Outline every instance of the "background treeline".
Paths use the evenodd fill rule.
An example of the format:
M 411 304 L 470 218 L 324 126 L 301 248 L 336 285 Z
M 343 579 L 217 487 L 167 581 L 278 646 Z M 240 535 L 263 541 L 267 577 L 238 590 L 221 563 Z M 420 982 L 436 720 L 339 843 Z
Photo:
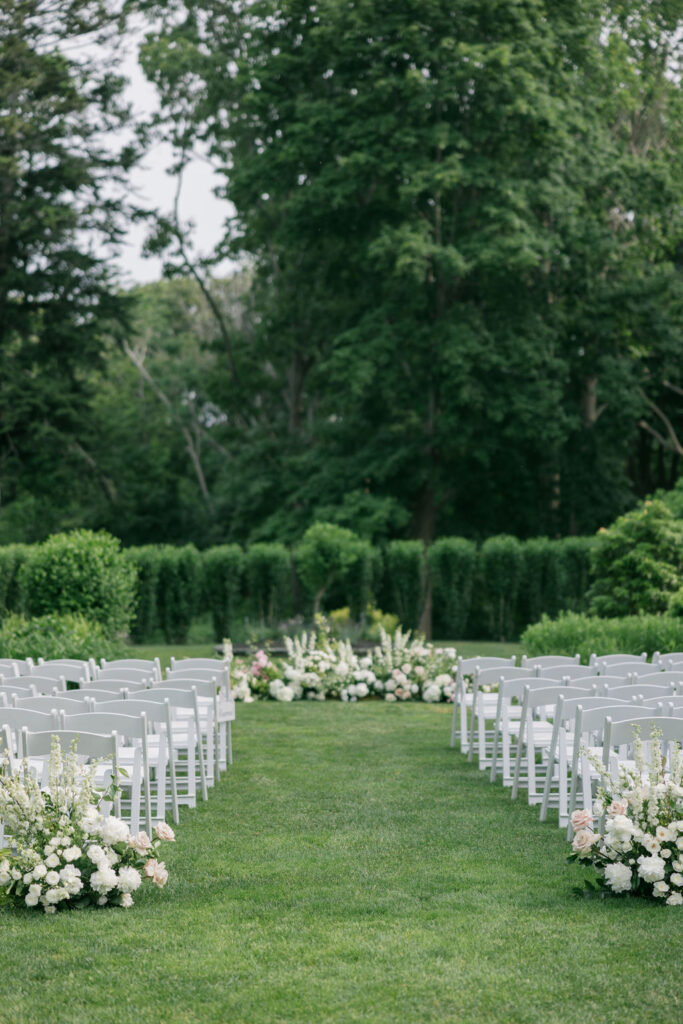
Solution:
M 0 4 L 0 192 L 3 197 L 0 263 L 0 543 L 33 542 L 70 527 L 107 528 L 127 545 L 295 543 L 315 521 L 335 522 L 383 549 L 391 541 L 459 536 L 479 543 L 505 532 L 523 538 L 590 534 L 656 488 L 674 486 L 683 452 L 682 265 L 683 121 L 681 4 L 667 0 L 504 0 L 254 1 L 127 0 L 122 6 L 78 0 L 24 0 Z M 192 231 L 173 211 L 132 209 L 128 174 L 151 140 L 173 146 L 178 183 L 194 146 L 208 156 L 234 209 L 216 252 L 195 255 Z M 122 292 L 106 254 L 143 215 L 150 224 L 149 250 L 163 258 L 169 280 Z M 142 68 L 160 97 L 152 125 L 130 125 L 119 74 L 128 14 L 136 18 Z M 227 256 L 246 268 L 229 280 L 216 280 L 212 269 Z
M 102 599 L 83 596 L 82 591 L 95 588 L 78 571 L 79 552 L 85 548 L 83 531 L 38 546 L 12 545 L 0 548 L 0 619 L 11 612 L 36 616 L 75 607 L 89 615 L 96 604 L 96 618 L 115 634 L 123 624 L 134 642 L 184 643 L 197 617 L 210 615 L 213 638 L 279 635 L 279 630 L 296 628 L 295 617 L 311 622 L 314 611 L 328 612 L 347 605 L 352 620 L 359 620 L 370 603 L 396 615 L 405 628 L 421 627 L 441 639 L 515 639 L 526 625 L 564 609 L 584 611 L 593 538 L 534 539 L 522 543 L 510 535 L 490 538 L 480 546 L 461 538 L 441 538 L 427 549 L 421 541 L 393 541 L 381 549 L 332 524 L 316 524 L 293 549 L 277 543 L 216 546 L 200 551 L 194 546 L 153 545 L 124 549 L 125 560 L 138 573 L 126 621 L 112 623 L 104 604 L 120 607 L 116 592 L 131 585 L 129 576 L 98 563 L 97 586 L 102 588 Z M 55 581 L 43 567 L 56 559 L 62 567 Z

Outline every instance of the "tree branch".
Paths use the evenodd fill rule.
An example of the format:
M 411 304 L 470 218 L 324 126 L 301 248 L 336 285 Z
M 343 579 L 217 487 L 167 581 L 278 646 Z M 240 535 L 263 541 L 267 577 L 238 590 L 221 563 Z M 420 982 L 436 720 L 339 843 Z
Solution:
M 639 388 L 639 395 L 664 424 L 668 434 L 668 439 L 661 437 L 654 429 L 647 426 L 648 431 L 659 438 L 660 442 L 667 448 L 671 448 L 683 457 L 683 447 L 671 422 L 664 412 Z M 644 420 L 639 425 L 643 426 Z

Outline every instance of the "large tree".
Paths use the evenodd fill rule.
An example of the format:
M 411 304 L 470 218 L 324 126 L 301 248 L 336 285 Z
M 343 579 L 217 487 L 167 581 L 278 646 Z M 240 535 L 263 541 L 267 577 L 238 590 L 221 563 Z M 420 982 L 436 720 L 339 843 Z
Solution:
M 124 302 L 116 293 L 105 249 L 120 240 L 122 203 L 117 188 L 133 156 L 133 146 L 123 145 L 115 152 L 108 134 L 124 125 L 127 115 L 119 100 L 123 83 L 107 57 L 119 27 L 113 4 L 100 0 L 0 0 L 0 361 L 0 479 L 2 510 L 10 503 L 4 535 L 42 536 L 49 526 L 81 521 L 79 500 L 82 478 L 98 472 L 83 442 L 91 393 L 91 371 L 100 359 L 103 332 L 123 322 Z

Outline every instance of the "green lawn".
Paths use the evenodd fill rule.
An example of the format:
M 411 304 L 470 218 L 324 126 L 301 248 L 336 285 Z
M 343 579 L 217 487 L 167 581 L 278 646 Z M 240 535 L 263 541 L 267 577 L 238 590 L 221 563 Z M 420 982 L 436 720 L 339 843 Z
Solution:
M 165 891 L 144 892 L 132 911 L 63 912 L 50 919 L 36 912 L 1 911 L 2 934 L 0 1022 L 26 1024 L 316 1024 L 457 1022 L 461 1024 L 559 1024 L 676 1021 L 682 1016 L 683 978 L 680 956 L 683 914 L 677 909 L 633 901 L 584 902 L 571 895 L 582 869 L 565 864 L 567 846 L 557 826 L 538 823 L 537 810 L 518 802 L 448 747 L 449 709 L 442 706 L 304 702 L 292 705 L 262 703 L 239 707 L 235 736 L 235 763 L 205 807 L 183 813 L 177 844 L 166 847 L 171 879 Z

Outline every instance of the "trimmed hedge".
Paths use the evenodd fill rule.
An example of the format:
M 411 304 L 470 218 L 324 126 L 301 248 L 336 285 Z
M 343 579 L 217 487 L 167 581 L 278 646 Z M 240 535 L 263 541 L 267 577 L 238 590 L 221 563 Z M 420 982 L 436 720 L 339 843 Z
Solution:
M 163 549 L 156 544 L 126 549 L 124 553 L 136 570 L 137 575 L 132 620 L 130 630 L 131 640 L 135 643 L 144 643 L 152 638 L 159 627 L 157 600 L 159 569 L 163 555 Z
M 432 603 L 434 624 L 433 629 L 436 635 L 448 638 L 460 638 L 466 636 L 471 607 L 477 564 L 477 550 L 474 542 L 459 537 L 444 537 L 435 541 L 428 550 L 428 563 L 433 592 Z
M 245 564 L 245 554 L 237 543 L 212 547 L 202 553 L 204 601 L 204 606 L 211 612 L 214 639 L 219 642 L 230 635 L 232 625 L 236 622 L 243 603 L 242 592 Z
M 290 612 L 292 604 L 292 571 L 289 550 L 281 543 L 257 543 L 250 546 L 246 553 L 245 568 L 247 595 L 247 608 L 256 621 L 271 624 L 285 617 Z
M 0 618 L 8 612 L 21 612 L 23 608 L 23 593 L 19 584 L 19 570 L 28 557 L 31 547 L 24 544 L 13 544 L 0 547 Z
M 182 547 L 174 547 L 166 544 L 161 548 L 157 582 L 157 603 L 159 624 L 167 643 L 185 643 L 193 619 L 197 612 L 201 595 L 201 580 L 202 566 L 199 553 L 194 545 L 189 544 Z
M 523 544 L 516 538 L 507 534 L 494 537 L 488 538 L 481 547 L 479 563 L 483 589 L 482 598 L 490 636 L 494 640 L 505 641 L 514 639 L 518 634 L 517 603 L 523 568 Z
M 404 628 L 417 629 L 420 621 L 426 596 L 427 568 L 424 543 L 420 541 L 410 540 L 397 540 L 389 543 L 386 548 L 385 559 L 390 603 L 389 610 L 397 615 Z
M 540 622 L 528 627 L 522 635 L 521 642 L 528 655 L 556 654 L 572 656 L 578 652 L 582 661 L 587 663 L 591 653 L 604 654 L 622 653 L 638 655 L 645 651 L 650 655 L 655 651 L 663 652 L 683 649 L 683 618 L 666 615 L 646 615 L 604 619 L 566 611 L 553 620 L 545 615 Z
M 135 592 L 135 569 L 121 550 L 120 541 L 104 531 L 97 532 L 81 529 L 66 533 L 55 534 L 42 543 L 31 547 L 18 573 L 18 583 L 23 592 L 27 614 L 32 617 L 56 614 L 74 613 L 101 624 L 108 636 L 124 634 L 128 631 L 132 615 Z

